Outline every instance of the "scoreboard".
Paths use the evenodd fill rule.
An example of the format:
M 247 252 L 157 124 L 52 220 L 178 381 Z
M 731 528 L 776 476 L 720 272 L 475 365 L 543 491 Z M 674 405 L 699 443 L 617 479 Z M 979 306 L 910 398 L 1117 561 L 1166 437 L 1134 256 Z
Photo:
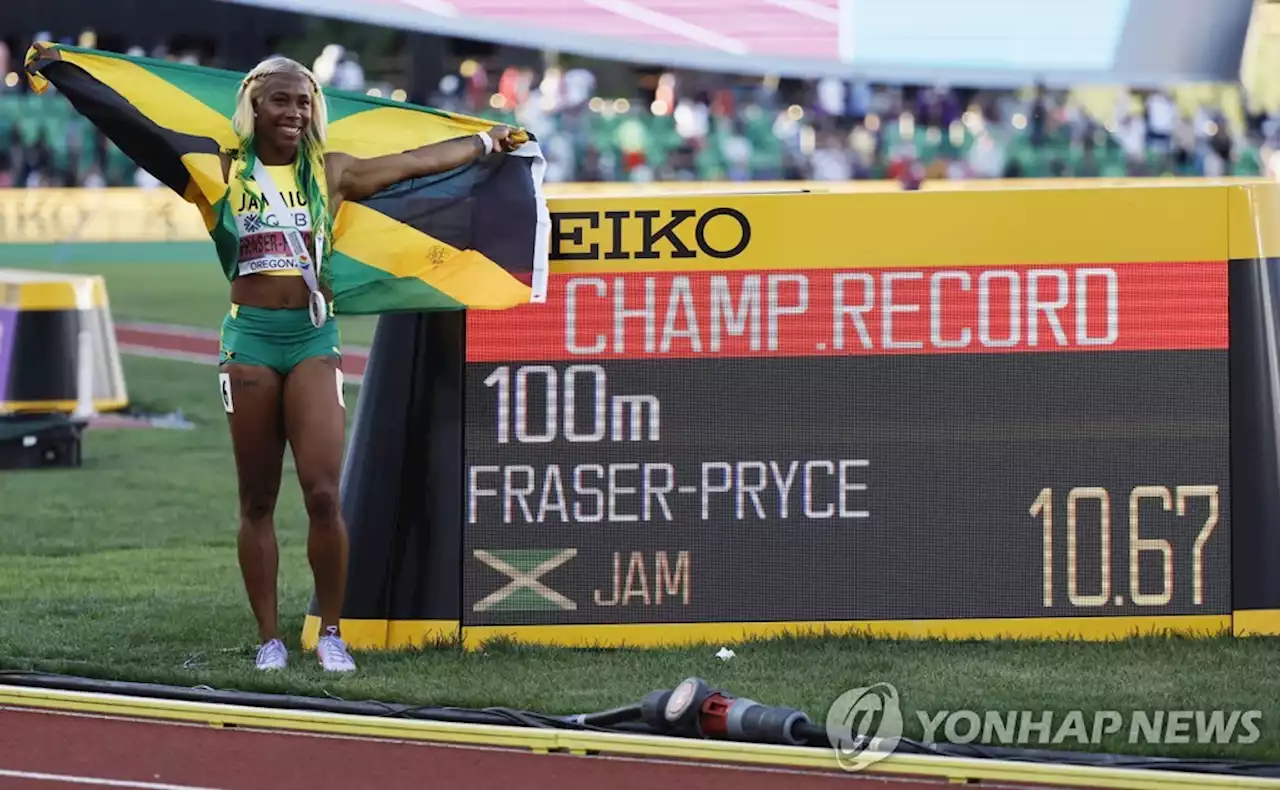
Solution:
M 736 263 L 751 240 L 748 226 L 731 214 L 704 222 L 689 211 L 687 220 L 653 217 L 625 238 L 617 223 L 558 220 L 553 235 L 559 260 L 544 304 L 467 315 L 464 376 L 461 625 L 466 626 L 877 621 L 1229 614 L 1231 610 L 1231 461 L 1227 261 L 1203 258 L 1054 263 L 951 264 L 946 258 L 843 262 L 837 253 L 808 267 L 802 259 L 763 256 Z

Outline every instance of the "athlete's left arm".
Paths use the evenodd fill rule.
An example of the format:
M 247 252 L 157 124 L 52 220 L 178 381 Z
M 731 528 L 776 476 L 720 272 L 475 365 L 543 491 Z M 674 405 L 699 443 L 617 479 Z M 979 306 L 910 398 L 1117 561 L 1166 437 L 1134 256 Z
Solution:
M 487 146 L 478 134 L 438 142 L 408 151 L 374 158 L 362 159 L 339 153 L 328 154 L 326 168 L 331 174 L 330 178 L 335 181 L 342 198 L 348 200 L 361 200 L 399 182 L 412 178 L 447 171 L 471 162 L 487 153 Z M 509 152 L 523 142 L 523 133 L 515 136 L 509 127 L 498 125 L 486 132 L 492 140 L 494 151 Z

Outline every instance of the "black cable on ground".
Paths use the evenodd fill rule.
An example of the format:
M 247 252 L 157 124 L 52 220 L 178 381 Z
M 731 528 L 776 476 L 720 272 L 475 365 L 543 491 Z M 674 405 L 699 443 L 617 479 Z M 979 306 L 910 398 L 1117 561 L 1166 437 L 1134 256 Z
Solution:
M 600 712 L 573 716 L 564 718 L 569 721 L 573 721 L 594 727 L 605 728 L 625 722 L 638 721 L 642 715 L 642 707 L 638 705 L 628 705 Z
M 646 734 L 660 734 L 643 720 L 642 705 L 629 705 L 592 713 L 558 716 L 502 707 L 479 709 L 406 705 L 373 700 L 360 701 L 269 693 L 106 680 L 35 672 L 0 670 L 0 684 L 172 700 L 226 704 L 273 709 L 310 711 L 384 718 L 399 718 L 462 724 L 501 725 L 545 729 Z M 1188 758 L 1171 758 L 1002 747 L 979 744 L 925 743 L 901 737 L 896 753 L 967 758 L 994 759 L 1037 763 L 1280 778 L 1280 764 Z M 795 726 L 796 733 L 807 742 L 807 748 L 831 748 L 824 728 L 807 721 Z

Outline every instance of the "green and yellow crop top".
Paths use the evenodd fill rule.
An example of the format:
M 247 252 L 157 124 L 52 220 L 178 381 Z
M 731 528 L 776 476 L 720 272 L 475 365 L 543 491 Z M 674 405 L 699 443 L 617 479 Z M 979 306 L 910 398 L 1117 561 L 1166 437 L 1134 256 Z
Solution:
M 292 255 L 282 228 L 295 228 L 301 231 L 308 249 L 312 249 L 314 244 L 306 195 L 298 186 L 292 165 L 266 166 L 267 170 L 279 191 L 288 211 L 286 216 L 278 216 L 268 208 L 263 212 L 260 198 L 245 192 L 238 174 L 243 166 L 242 161 L 233 161 L 228 180 L 230 189 L 227 199 L 227 208 L 231 213 L 238 236 L 238 254 L 234 269 L 235 275 L 262 274 L 281 276 L 302 276 L 296 260 Z

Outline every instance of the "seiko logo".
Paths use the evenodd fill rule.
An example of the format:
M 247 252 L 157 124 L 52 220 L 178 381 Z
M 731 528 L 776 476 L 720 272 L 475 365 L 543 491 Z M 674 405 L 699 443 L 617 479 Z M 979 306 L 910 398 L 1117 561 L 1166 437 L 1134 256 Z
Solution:
M 731 258 L 742 253 L 751 241 L 751 226 L 746 216 L 734 208 L 718 207 L 702 213 L 694 210 L 662 210 L 557 212 L 552 214 L 553 225 L 551 259 L 561 261 L 655 259 L 666 256 L 672 259 L 693 259 L 701 255 L 719 259 Z

